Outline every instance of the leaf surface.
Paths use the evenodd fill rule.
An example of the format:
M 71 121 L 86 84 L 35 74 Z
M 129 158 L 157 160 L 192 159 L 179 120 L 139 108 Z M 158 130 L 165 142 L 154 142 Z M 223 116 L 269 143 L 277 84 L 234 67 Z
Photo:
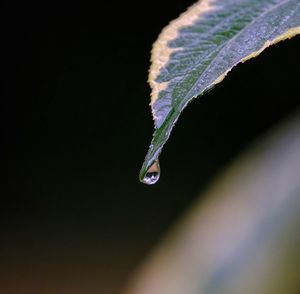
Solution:
M 152 89 L 151 100 L 151 105 L 155 128 L 151 144 L 140 173 L 140 180 L 144 181 L 147 171 L 158 161 L 158 157 L 171 132 L 174 125 L 183 110 L 191 100 L 202 95 L 224 79 L 228 72 L 239 63 L 257 56 L 265 49 L 271 45 L 294 36 L 300 33 L 300 0 L 200 0 L 179 17 L 164 28 L 158 39 L 153 46 L 149 76 L 149 82 Z

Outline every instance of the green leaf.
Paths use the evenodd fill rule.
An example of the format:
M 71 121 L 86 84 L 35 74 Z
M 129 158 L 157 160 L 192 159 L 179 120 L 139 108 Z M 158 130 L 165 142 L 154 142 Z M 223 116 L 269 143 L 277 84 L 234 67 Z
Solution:
M 158 156 L 169 137 L 175 123 L 183 110 L 192 99 L 202 95 L 224 79 L 228 72 L 236 65 L 258 55 L 269 46 L 278 42 L 292 37 L 300 33 L 300 0 L 200 0 L 178 18 L 170 23 L 162 32 L 153 46 L 149 82 L 152 89 L 151 106 L 155 126 L 155 130 L 151 144 L 140 173 L 140 180 L 145 183 L 152 184 L 158 180 L 159 174 Z

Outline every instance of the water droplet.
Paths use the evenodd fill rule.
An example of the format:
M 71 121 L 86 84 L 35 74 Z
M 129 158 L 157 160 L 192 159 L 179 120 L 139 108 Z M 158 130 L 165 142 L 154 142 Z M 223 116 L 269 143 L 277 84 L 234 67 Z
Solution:
M 157 159 L 148 170 L 145 176 L 142 181 L 145 184 L 150 185 L 154 184 L 159 180 L 160 176 L 160 167 L 159 162 Z

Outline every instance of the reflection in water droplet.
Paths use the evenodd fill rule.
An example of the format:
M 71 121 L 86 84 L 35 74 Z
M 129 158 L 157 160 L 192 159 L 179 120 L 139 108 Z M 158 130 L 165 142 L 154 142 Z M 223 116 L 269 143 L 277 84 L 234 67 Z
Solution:
M 142 181 L 145 184 L 150 185 L 154 184 L 159 180 L 160 176 L 160 167 L 159 162 L 157 159 L 148 170 L 145 176 Z

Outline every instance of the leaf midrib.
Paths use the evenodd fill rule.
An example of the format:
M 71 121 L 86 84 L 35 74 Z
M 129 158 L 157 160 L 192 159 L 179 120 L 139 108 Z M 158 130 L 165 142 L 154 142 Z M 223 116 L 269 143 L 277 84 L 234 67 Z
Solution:
M 254 19 L 233 37 L 226 42 L 221 48 L 214 59 L 211 62 L 209 66 L 207 66 L 200 76 L 193 84 L 193 85 L 186 95 L 183 97 L 181 102 L 177 107 L 183 106 L 184 107 L 186 103 L 186 100 L 189 95 L 195 88 L 195 87 L 201 79 L 204 74 L 211 68 L 211 64 L 217 59 L 223 49 L 227 47 L 250 26 L 254 23 L 259 19 L 260 19 L 265 15 L 285 4 L 291 0 L 286 0 L 281 3 L 279 3 L 263 12 L 262 14 Z M 202 90 L 200 94 L 205 91 L 214 85 L 210 85 L 208 86 Z M 233 67 L 237 65 L 239 62 L 235 64 L 234 63 Z M 196 98 L 196 96 L 194 97 L 190 97 L 192 98 Z M 227 73 L 225 71 L 223 74 Z M 222 73 L 221 75 L 218 76 L 222 76 Z

